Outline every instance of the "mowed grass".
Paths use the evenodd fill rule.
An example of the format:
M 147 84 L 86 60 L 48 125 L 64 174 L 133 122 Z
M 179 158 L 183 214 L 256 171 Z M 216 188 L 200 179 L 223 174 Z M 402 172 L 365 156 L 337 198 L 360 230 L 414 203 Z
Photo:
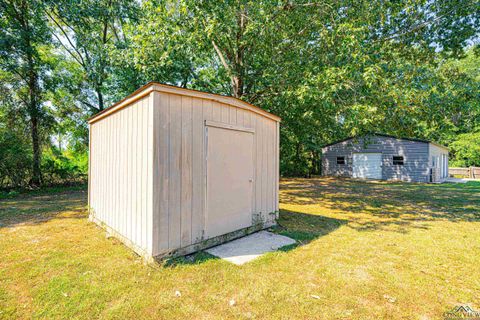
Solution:
M 271 253 L 243 266 L 237 266 L 202 253 L 155 266 L 148 265 L 115 239 L 107 238 L 103 231 L 87 220 L 85 190 L 72 190 L 61 193 L 26 195 L 0 201 L 0 318 L 90 319 L 94 318 L 179 319 L 414 319 L 443 319 L 442 313 L 464 303 L 480 310 L 480 183 L 434 185 L 359 181 L 338 179 L 316 178 L 312 179 L 286 179 L 281 182 L 281 209 L 279 225 L 274 231 L 297 239 L 300 245 Z

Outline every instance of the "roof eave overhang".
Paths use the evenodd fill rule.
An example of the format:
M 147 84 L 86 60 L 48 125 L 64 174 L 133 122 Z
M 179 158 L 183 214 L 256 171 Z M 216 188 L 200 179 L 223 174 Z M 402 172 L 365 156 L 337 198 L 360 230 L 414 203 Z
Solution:
M 155 91 L 199 98 L 215 101 L 253 112 L 275 121 L 280 122 L 281 118 L 262 109 L 237 98 L 210 93 L 163 84 L 155 82 L 150 82 L 137 90 L 125 98 L 100 112 L 88 119 L 88 123 L 92 124 L 118 111 Z

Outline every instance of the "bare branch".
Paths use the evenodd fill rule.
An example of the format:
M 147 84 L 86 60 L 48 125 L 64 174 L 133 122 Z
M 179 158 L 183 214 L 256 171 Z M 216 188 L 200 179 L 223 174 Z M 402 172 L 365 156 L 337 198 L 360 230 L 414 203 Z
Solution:
M 77 54 L 78 56 L 73 55 L 71 51 L 67 49 L 66 47 L 63 43 L 55 33 L 53 33 L 55 36 L 60 42 L 64 48 L 66 48 L 67 50 L 77 61 L 81 65 L 85 68 L 86 67 L 85 62 L 81 54 L 73 43 L 68 34 L 62 27 L 58 21 L 46 10 L 45 11 L 46 13 L 59 29 L 67 40 L 69 44 Z
M 108 31 L 108 19 L 106 19 L 104 20 L 103 33 L 102 40 L 103 44 L 107 43 L 108 39 L 107 37 Z
M 301 7 L 322 7 L 327 6 L 331 8 L 333 7 L 329 4 L 323 2 L 321 3 L 294 3 L 296 4 L 290 3 L 286 3 L 284 6 L 280 7 L 284 10 L 290 10 Z
M 121 40 L 119 36 L 115 26 L 115 22 L 113 21 L 112 20 L 111 26 L 112 32 L 117 41 L 120 42 Z
M 83 100 L 80 100 L 81 103 L 85 105 L 91 109 L 91 111 L 96 112 L 100 111 L 100 109 L 87 101 Z
M 447 13 L 435 17 L 435 18 L 428 21 L 424 21 L 414 26 L 410 29 L 405 31 L 394 34 L 392 34 L 384 38 L 381 38 L 374 41 L 374 43 L 387 41 L 390 40 L 395 39 L 414 32 L 434 23 L 439 20 L 450 14 L 452 12 L 447 12 Z
M 77 55 L 72 52 L 61 40 L 56 33 L 53 33 L 54 37 L 57 39 L 60 44 L 78 63 L 84 67 L 85 67 L 82 62 L 82 61 L 77 58 Z
M 214 48 L 222 63 L 222 64 L 229 73 L 230 75 L 232 72 L 232 71 L 230 67 L 226 61 L 223 54 L 220 50 L 219 48 L 213 39 L 211 41 Z

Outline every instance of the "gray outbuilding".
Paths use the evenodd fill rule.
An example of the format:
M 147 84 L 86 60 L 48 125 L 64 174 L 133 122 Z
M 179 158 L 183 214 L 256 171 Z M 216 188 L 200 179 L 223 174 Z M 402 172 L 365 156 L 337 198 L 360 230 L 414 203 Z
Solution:
M 351 137 L 322 147 L 322 175 L 327 176 L 340 176 L 367 179 L 390 180 L 397 180 L 415 182 L 440 182 L 448 177 L 448 148 L 427 140 L 394 137 L 389 135 L 375 133 L 356 137 Z

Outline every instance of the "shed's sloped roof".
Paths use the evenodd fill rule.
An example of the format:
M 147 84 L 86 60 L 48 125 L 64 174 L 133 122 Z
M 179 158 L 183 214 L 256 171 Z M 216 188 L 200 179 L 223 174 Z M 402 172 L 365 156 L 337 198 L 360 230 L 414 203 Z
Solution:
M 434 142 L 427 140 L 414 138 L 400 137 L 385 134 L 381 133 L 369 133 L 363 135 L 353 136 L 325 145 L 321 147 L 324 148 L 330 146 L 347 141 L 352 139 L 359 138 L 367 136 L 378 136 L 402 140 L 412 141 L 426 143 L 430 143 L 439 147 L 447 149 L 449 148 Z
M 88 119 L 88 123 L 91 124 L 117 111 L 154 91 L 176 94 L 200 98 L 207 99 L 230 105 L 236 107 L 254 112 L 275 121 L 279 122 L 281 118 L 262 109 L 237 98 L 229 96 L 225 96 L 196 90 L 183 88 L 171 85 L 159 83 L 160 82 L 150 82 L 141 87 L 125 98 L 105 109 Z

